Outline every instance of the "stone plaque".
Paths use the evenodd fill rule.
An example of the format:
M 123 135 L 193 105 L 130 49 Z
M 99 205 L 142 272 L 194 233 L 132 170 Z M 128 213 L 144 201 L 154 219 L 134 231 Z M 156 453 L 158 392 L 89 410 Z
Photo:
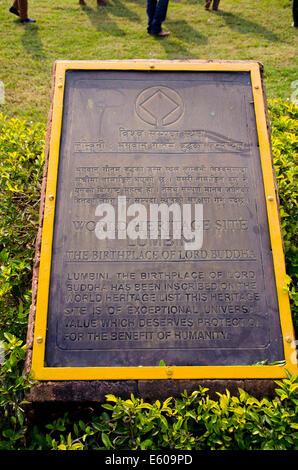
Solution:
M 268 136 L 261 133 L 260 122 L 266 122 L 258 64 L 202 68 L 198 64 L 184 69 L 134 67 L 112 68 L 91 64 L 71 67 L 61 63 L 56 75 L 54 109 L 39 286 L 35 339 L 36 363 L 43 372 L 36 377 L 71 378 L 65 371 L 77 371 L 76 378 L 100 378 L 104 370 L 105 378 L 147 377 L 160 379 L 161 361 L 185 378 L 199 376 L 203 370 L 211 378 L 216 373 L 242 376 L 241 369 L 250 370 L 249 375 L 268 374 L 264 369 L 278 376 L 284 373 L 282 366 L 250 367 L 259 362 L 273 363 L 286 360 L 274 257 L 282 253 Z M 273 247 L 269 226 L 278 223 L 278 245 Z M 262 151 L 267 152 L 267 160 L 262 162 Z M 275 212 L 269 216 L 268 203 Z M 292 338 L 292 330 L 284 331 Z

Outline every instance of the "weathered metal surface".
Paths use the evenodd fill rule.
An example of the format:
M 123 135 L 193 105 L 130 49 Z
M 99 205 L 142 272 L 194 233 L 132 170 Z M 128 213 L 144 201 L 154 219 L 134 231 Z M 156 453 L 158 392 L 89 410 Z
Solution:
M 141 366 L 157 366 L 162 359 L 167 365 L 249 365 L 266 360 L 270 363 L 284 358 L 261 168 L 250 78 L 249 72 L 192 72 L 68 71 L 66 77 L 56 203 L 46 346 L 46 365 L 50 367 Z M 197 250 L 184 250 L 184 240 L 119 239 L 117 229 L 114 239 L 99 240 L 94 234 L 99 217 L 94 214 L 98 205 L 107 202 L 117 209 L 118 196 L 126 196 L 127 207 L 134 203 L 143 204 L 149 212 L 149 204 L 202 204 L 204 216 L 203 246 Z

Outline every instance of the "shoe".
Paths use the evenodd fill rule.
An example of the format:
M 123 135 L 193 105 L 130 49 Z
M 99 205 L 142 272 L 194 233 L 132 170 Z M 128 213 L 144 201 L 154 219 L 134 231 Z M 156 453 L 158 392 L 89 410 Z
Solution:
M 23 20 L 20 20 L 21 23 L 35 23 L 36 21 L 36 20 L 28 18 L 27 18 Z
M 206 10 L 209 10 L 209 8 L 212 2 L 212 0 L 206 0 L 205 7 Z
M 157 33 L 153 32 L 149 32 L 150 35 L 152 35 L 160 37 L 165 37 L 170 35 L 170 32 L 168 31 L 161 30 L 161 31 Z
M 10 12 L 18 16 L 20 16 L 18 10 L 12 6 L 11 6 L 9 10 L 9 12 Z
M 161 30 L 157 35 L 160 37 L 165 37 L 170 35 L 170 32 L 168 31 Z

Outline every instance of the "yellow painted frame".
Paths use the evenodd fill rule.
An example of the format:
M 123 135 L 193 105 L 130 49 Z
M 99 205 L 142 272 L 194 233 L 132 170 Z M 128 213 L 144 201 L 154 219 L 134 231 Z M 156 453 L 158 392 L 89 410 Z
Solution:
M 273 379 L 286 377 L 286 370 L 297 376 L 298 371 L 294 332 L 291 315 L 288 293 L 284 287 L 286 275 L 282 240 L 272 165 L 271 150 L 267 126 L 260 67 L 259 62 L 227 61 L 176 61 L 132 60 L 130 61 L 57 61 L 55 73 L 53 107 L 52 123 L 47 181 L 39 274 L 32 362 L 31 366 L 34 378 L 40 380 L 109 380 L 152 379 L 200 379 L 204 378 L 225 379 Z M 62 120 L 65 76 L 67 70 L 92 70 L 177 71 L 229 71 L 250 72 L 254 103 L 266 202 L 278 300 L 285 358 L 285 366 L 204 366 L 132 367 L 44 367 L 47 319 L 47 310 L 49 291 L 56 190 Z

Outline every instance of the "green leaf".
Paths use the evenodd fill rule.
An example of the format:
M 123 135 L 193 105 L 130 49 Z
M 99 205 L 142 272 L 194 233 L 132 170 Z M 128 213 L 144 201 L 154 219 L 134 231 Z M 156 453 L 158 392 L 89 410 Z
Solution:
M 107 449 L 109 449 L 113 448 L 113 446 L 108 436 L 108 435 L 103 432 L 101 434 L 101 438 L 103 443 Z
M 162 415 L 161 414 L 160 419 L 161 421 L 164 429 L 168 429 L 169 426 L 168 425 L 167 419 Z
M 58 444 L 58 449 L 61 450 L 67 450 L 67 448 L 65 444 L 60 444 L 59 446 Z
M 113 405 L 105 404 L 100 405 L 103 406 L 101 407 L 109 410 L 114 410 L 114 406 Z
M 140 446 L 142 451 L 143 450 L 144 450 L 152 448 L 152 443 L 153 443 L 151 439 L 146 439 L 145 441 L 141 442 Z
M 107 394 L 106 397 L 107 401 L 118 402 L 118 398 L 111 394 Z

